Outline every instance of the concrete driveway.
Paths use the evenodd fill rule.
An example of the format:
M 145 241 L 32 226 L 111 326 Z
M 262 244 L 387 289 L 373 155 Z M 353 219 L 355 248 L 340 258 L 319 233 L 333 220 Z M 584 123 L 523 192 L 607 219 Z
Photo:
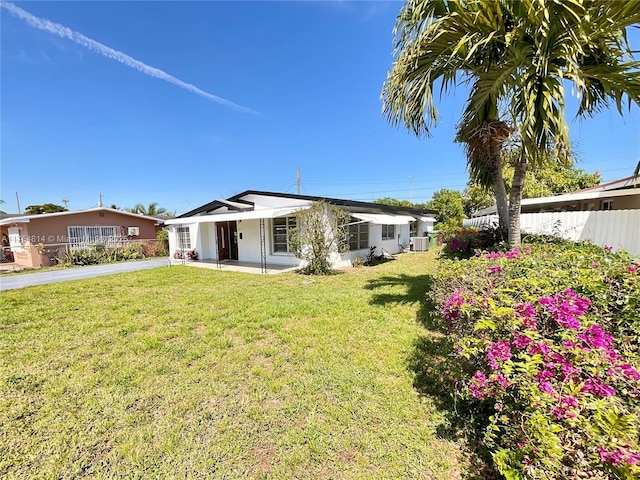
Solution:
M 63 281 L 83 279 L 119 273 L 131 272 L 139 270 L 168 266 L 168 259 L 165 257 L 148 260 L 116 263 L 103 265 L 88 266 L 36 273 L 26 273 L 14 275 L 0 276 L 0 290 L 6 290 L 22 288 L 30 286 L 40 285 Z

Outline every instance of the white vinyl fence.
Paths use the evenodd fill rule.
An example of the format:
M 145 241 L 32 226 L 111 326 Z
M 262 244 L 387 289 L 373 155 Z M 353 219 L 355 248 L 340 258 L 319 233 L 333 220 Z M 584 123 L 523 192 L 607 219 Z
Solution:
M 616 249 L 623 249 L 634 255 L 640 255 L 640 210 L 628 210 L 592 211 L 562 212 L 528 213 L 521 215 L 521 228 L 522 232 L 558 236 L 568 240 L 579 241 L 589 240 L 600 246 L 610 246 Z M 486 225 L 497 225 L 497 214 L 464 220 L 463 226 L 481 228 Z

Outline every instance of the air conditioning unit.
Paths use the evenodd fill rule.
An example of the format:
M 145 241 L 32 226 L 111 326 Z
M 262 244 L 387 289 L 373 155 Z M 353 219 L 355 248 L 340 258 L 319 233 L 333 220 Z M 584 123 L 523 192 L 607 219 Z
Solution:
M 139 227 L 128 227 L 128 236 L 139 236 Z
M 410 239 L 412 247 L 412 250 L 415 251 L 419 252 L 426 251 L 429 249 L 429 238 L 427 237 L 411 237 Z

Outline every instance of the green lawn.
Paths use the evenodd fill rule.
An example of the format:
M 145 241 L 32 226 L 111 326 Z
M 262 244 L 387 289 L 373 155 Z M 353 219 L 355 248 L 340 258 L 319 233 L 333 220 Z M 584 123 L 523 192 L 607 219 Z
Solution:
M 437 376 L 439 354 L 431 347 L 447 343 L 420 323 L 425 313 L 424 298 L 437 253 L 399 255 L 398 260 L 374 267 L 353 269 L 328 277 L 307 277 L 291 273 L 272 277 L 177 266 L 5 292 L 0 295 L 0 478 L 354 478 L 373 479 L 410 478 L 455 479 L 470 468 L 463 442 L 436 434 L 447 429 L 447 411 L 419 383 L 433 383 L 429 371 Z M 416 375 L 416 357 L 426 364 Z

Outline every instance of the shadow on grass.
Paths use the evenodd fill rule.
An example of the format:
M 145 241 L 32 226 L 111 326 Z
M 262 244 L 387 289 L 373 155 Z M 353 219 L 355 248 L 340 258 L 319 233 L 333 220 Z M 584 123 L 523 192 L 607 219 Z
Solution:
M 413 386 L 419 394 L 430 399 L 444 416 L 445 421 L 437 427 L 436 432 L 439 436 L 465 445 L 470 457 L 465 459 L 468 465 L 467 471 L 460 472 L 464 480 L 483 480 L 500 478 L 488 464 L 485 450 L 481 446 L 479 434 L 470 430 L 471 416 L 469 405 L 461 404 L 456 402 L 455 390 L 457 379 L 461 377 L 464 366 L 453 355 L 454 345 L 452 340 L 436 317 L 436 306 L 428 296 L 434 281 L 432 275 L 414 275 L 401 274 L 380 277 L 369 280 L 364 289 L 371 290 L 383 290 L 389 287 L 402 287 L 402 293 L 374 293 L 369 303 L 377 305 L 400 303 L 417 303 L 416 320 L 425 327 L 425 333 L 414 340 L 414 347 L 407 359 L 407 367 L 413 374 Z
M 390 287 L 402 287 L 404 293 L 396 293 L 392 294 L 384 293 L 374 293 L 371 298 L 370 303 L 374 305 L 383 305 L 391 303 L 424 303 L 426 294 L 431 288 L 434 278 L 430 275 L 418 275 L 414 276 L 405 274 L 388 275 L 368 280 L 364 288 L 373 291 Z

